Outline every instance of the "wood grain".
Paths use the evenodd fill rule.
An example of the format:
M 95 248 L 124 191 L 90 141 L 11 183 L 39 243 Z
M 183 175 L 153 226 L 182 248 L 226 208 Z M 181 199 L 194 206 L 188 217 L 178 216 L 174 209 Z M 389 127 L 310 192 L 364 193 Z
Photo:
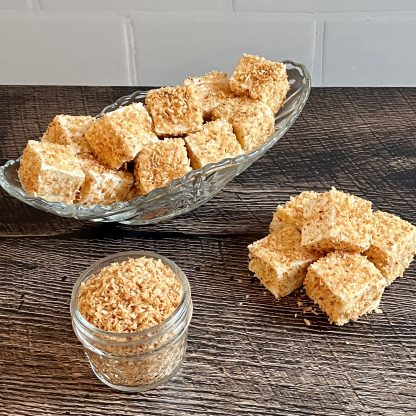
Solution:
M 277 302 L 247 270 L 247 244 L 265 235 L 274 207 L 304 189 L 324 190 L 332 186 L 372 199 L 375 207 L 396 213 L 416 224 L 416 138 L 416 89 L 314 89 L 301 117 L 277 146 L 206 205 L 189 214 L 166 223 L 138 228 L 115 224 L 93 224 L 55 217 L 26 206 L 1 193 L 0 228 L 0 415 L 169 415 L 406 415 L 416 413 L 416 353 L 415 268 L 414 263 L 403 278 L 387 289 L 382 301 L 383 314 L 370 316 L 341 328 L 330 326 L 323 314 L 303 313 L 302 308 L 311 304 L 301 292 Z M 100 383 L 91 373 L 70 324 L 69 303 L 72 286 L 79 273 L 94 260 L 111 253 L 138 248 L 152 250 L 168 256 L 179 264 L 190 279 L 195 310 L 190 330 L 187 360 L 180 374 L 169 384 L 148 393 L 131 395 L 115 392 Z M 0 158 L 4 160 L 19 155 L 27 139 L 39 136 L 50 118 L 57 112 L 93 114 L 119 96 L 131 92 L 133 88 L 109 87 L 0 87 Z M 304 317 L 311 321 L 312 326 L 305 326 Z

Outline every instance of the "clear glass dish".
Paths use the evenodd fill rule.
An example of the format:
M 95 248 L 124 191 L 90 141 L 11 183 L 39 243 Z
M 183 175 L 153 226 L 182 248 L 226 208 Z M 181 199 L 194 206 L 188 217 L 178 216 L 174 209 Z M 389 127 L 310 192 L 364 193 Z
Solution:
M 286 132 L 292 125 L 301 112 L 308 98 L 311 86 L 311 78 L 305 66 L 291 61 L 286 60 L 287 73 L 291 88 L 284 105 L 275 118 L 275 131 L 263 146 L 249 153 L 233 158 L 224 159 L 220 162 L 209 164 L 198 170 L 194 170 L 182 177 L 169 183 L 166 187 L 154 190 L 143 196 L 139 196 L 128 201 L 115 203 L 111 205 L 101 205 L 85 206 L 78 204 L 67 204 L 47 201 L 41 198 L 27 195 L 22 188 L 18 178 L 19 159 L 9 161 L 0 168 L 0 185 L 8 194 L 29 205 L 39 209 L 59 216 L 99 222 L 120 222 L 132 225 L 143 225 L 157 223 L 191 211 L 209 200 L 224 188 L 226 184 L 249 167 L 254 162 L 265 154 Z M 98 116 L 134 102 L 144 102 L 146 91 L 139 90 L 130 95 L 119 98 L 116 102 L 104 108 Z
M 189 282 L 182 270 L 172 261 L 165 257 L 153 252 L 143 251 L 127 251 L 108 256 L 97 261 L 84 271 L 76 282 L 72 292 L 70 308 L 73 328 L 76 335 L 83 347 L 86 356 L 96 377 L 107 385 L 115 389 L 128 392 L 148 391 L 168 381 L 179 371 L 186 353 L 188 328 L 191 320 L 193 307 Z M 123 333 L 109 332 L 95 327 L 83 317 L 78 307 L 78 299 L 81 286 L 102 269 L 112 263 L 118 263 L 133 258 L 145 257 L 159 260 L 173 270 L 181 286 L 181 302 L 175 311 L 164 321 L 157 325 L 144 330 L 133 333 Z

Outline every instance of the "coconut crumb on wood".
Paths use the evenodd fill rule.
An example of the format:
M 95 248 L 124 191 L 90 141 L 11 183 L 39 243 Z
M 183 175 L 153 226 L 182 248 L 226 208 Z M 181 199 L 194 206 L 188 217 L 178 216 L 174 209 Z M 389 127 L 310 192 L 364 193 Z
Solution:
M 306 191 L 291 197 L 289 201 L 277 207 L 269 228 L 269 236 L 249 246 L 250 256 L 253 257 L 253 249 L 260 245 L 264 246 L 272 237 L 276 238 L 288 227 L 292 227 L 293 236 L 297 231 L 301 249 L 307 249 L 317 257 L 304 268 L 306 276 L 302 290 L 306 289 L 306 293 L 328 316 L 331 323 L 342 325 L 350 321 L 355 321 L 364 315 L 373 312 L 379 314 L 384 312 L 378 307 L 386 285 L 392 283 L 396 277 L 403 275 L 416 253 L 416 227 L 395 215 L 380 211 L 372 212 L 372 202 L 332 188 L 331 190 L 321 193 Z M 306 306 L 299 296 L 296 301 L 303 314 L 320 315 L 313 306 Z M 279 260 L 278 251 L 269 249 L 270 264 Z M 248 268 L 259 275 L 258 271 L 254 270 L 252 257 Z M 285 278 L 290 275 L 283 269 Z M 286 244 L 291 240 L 286 237 L 284 240 Z M 291 255 L 296 252 L 292 246 Z
M 176 309 L 180 302 L 182 290 L 181 285 L 173 270 L 159 259 L 142 257 L 135 259 L 131 258 L 119 263 L 113 263 L 105 267 L 81 285 L 78 300 L 78 306 L 81 313 L 86 320 L 97 328 L 110 332 L 123 333 L 129 333 L 141 331 L 159 324 L 168 318 Z

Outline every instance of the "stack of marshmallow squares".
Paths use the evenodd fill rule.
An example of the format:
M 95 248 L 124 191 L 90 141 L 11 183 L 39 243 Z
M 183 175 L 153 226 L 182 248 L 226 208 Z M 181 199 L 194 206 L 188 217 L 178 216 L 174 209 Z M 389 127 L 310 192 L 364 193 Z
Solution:
M 144 104 L 135 103 L 120 108 L 101 117 L 58 115 L 52 121 L 40 141 L 30 140 L 23 153 L 18 173 L 21 184 L 26 193 L 53 202 L 75 203 L 87 205 L 99 204 L 106 205 L 146 194 L 154 189 L 164 187 L 170 182 L 206 165 L 253 151 L 264 143 L 274 131 L 274 115 L 282 106 L 289 89 L 285 65 L 256 56 L 244 54 L 229 80 L 226 73 L 214 71 L 200 77 L 187 78 L 180 86 L 162 88 L 149 91 Z
M 404 220 L 390 213 L 379 211 L 372 211 L 372 203 L 367 200 L 333 189 L 322 193 L 306 191 L 290 199 L 286 204 L 278 206 L 271 222 L 269 235 L 249 246 L 249 268 L 260 280 L 263 285 L 278 299 L 303 286 L 307 295 L 327 314 L 331 323 L 343 325 L 373 311 L 377 311 L 385 288 L 397 278 L 402 276 L 416 253 L 416 227 Z

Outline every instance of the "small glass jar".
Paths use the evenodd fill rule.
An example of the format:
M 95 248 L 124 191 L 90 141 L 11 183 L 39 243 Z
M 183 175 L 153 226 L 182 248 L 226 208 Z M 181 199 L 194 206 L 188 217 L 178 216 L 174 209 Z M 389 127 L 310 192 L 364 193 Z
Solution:
M 144 251 L 127 251 L 106 257 L 96 262 L 83 272 L 73 288 L 70 307 L 73 328 L 76 335 L 82 344 L 86 355 L 95 374 L 102 382 L 115 389 L 128 392 L 135 392 L 148 390 L 156 387 L 168 381 L 180 368 L 186 353 L 188 327 L 192 316 L 192 303 L 189 282 L 185 275 L 174 262 L 156 253 Z M 88 322 L 81 314 L 78 308 L 78 299 L 81 283 L 86 281 L 93 275 L 109 264 L 139 257 L 145 257 L 159 259 L 174 271 L 181 286 L 181 299 L 178 307 L 167 319 L 157 325 L 135 333 L 122 333 L 110 332 L 99 329 Z

